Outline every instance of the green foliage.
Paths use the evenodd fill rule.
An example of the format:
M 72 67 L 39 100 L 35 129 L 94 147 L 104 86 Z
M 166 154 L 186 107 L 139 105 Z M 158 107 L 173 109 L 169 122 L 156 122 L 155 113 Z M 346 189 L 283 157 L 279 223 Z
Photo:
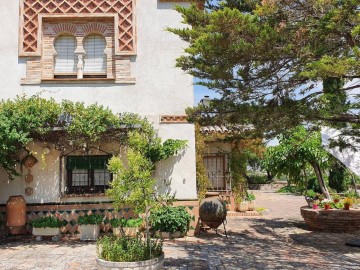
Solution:
M 301 194 L 302 192 L 304 190 L 296 186 L 287 186 L 283 187 L 276 191 L 278 193 L 284 193 Z
M 117 219 L 119 218 L 114 218 L 110 220 L 110 223 L 113 228 L 120 227 L 137 227 L 135 228 L 141 227 L 142 223 L 143 223 L 143 219 L 141 218 L 133 219 L 131 218 L 127 219 L 123 218 Z
M 347 189 L 345 176 L 346 172 L 346 170 L 339 162 L 335 162 L 335 164 L 333 164 L 329 171 L 329 187 L 330 187 L 336 190 L 336 192 L 340 193 L 345 191 Z
M 308 179 L 308 182 L 307 189 L 313 190 L 318 193 L 322 192 L 321 191 L 319 184 L 316 177 L 312 177 Z
M 79 216 L 78 220 L 78 224 L 81 225 L 92 225 L 101 224 L 103 220 L 104 217 L 102 215 L 96 214 L 86 214 L 83 216 Z
M 150 222 L 154 230 L 158 231 L 175 233 L 173 232 L 179 231 L 183 233 L 187 232 L 191 218 L 190 214 L 185 210 L 185 207 L 177 206 L 179 207 L 163 207 L 151 212 L 150 218 Z
M 236 148 L 231 152 L 230 159 L 230 168 L 232 180 L 232 188 L 235 195 L 235 201 L 238 202 L 242 201 L 242 200 L 246 195 L 247 186 L 246 184 L 246 180 L 244 176 L 246 174 L 247 168 L 247 156 L 237 148 Z
M 97 253 L 99 258 L 107 261 L 118 262 L 132 262 L 149 260 L 155 258 L 159 257 L 163 254 L 162 247 L 162 242 L 159 240 L 145 240 L 139 236 L 137 237 L 125 237 L 109 236 L 105 236 L 98 239 L 97 244 Z
M 13 100 L 2 100 L 0 103 L 0 164 L 9 175 L 11 179 L 18 174 L 15 166 L 20 162 L 20 157 L 18 156 L 18 152 L 25 147 L 28 143 L 32 141 L 32 137 L 34 133 L 41 135 L 51 130 L 51 127 L 55 126 L 57 118 L 60 113 L 60 108 L 53 99 L 47 100 L 43 99 L 38 96 L 33 96 L 27 99 L 24 95 Z
M 54 217 L 48 216 L 49 217 L 44 217 L 34 220 L 33 219 L 30 223 L 32 227 L 37 228 L 43 228 L 47 227 L 52 228 L 59 228 L 66 225 L 68 223 L 64 220 L 60 220 Z
M 248 182 L 250 184 L 265 184 L 269 183 L 268 178 L 268 176 L 267 175 L 253 174 L 249 174 L 248 177 L 249 177 Z
M 206 145 L 204 136 L 201 133 L 199 124 L 195 124 L 195 139 L 196 161 L 196 180 L 199 200 L 201 200 L 205 198 L 205 194 L 207 190 L 211 185 L 210 181 L 207 175 L 205 166 L 204 161 L 204 157 L 205 149 Z
M 307 190 L 305 196 L 309 197 L 310 198 L 315 199 L 317 195 L 317 194 L 314 190 L 310 189 L 311 190 Z
M 332 202 L 330 204 L 331 208 L 336 209 L 343 209 L 344 208 L 344 204 L 341 202 L 336 203 Z
M 279 136 L 279 146 L 269 147 L 264 155 L 264 164 L 273 174 L 278 175 L 282 174 L 288 176 L 289 183 L 293 183 L 304 189 L 307 181 L 309 180 L 309 170 L 312 169 L 317 178 L 319 185 L 323 186 L 325 194 L 327 190 L 323 176 L 324 170 L 328 168 L 330 155 L 322 146 L 320 132 L 306 130 L 304 126 L 299 126 Z
M 247 193 L 246 200 L 247 201 L 254 201 L 256 198 L 256 196 L 252 193 Z
M 360 51 L 359 47 L 360 33 L 359 1 L 318 0 L 312 1 L 295 1 L 225 0 L 223 1 L 207 1 L 208 7 L 204 9 L 195 4 L 188 7 L 176 7 L 177 11 L 182 15 L 183 21 L 189 27 L 168 30 L 178 36 L 189 44 L 184 53 L 177 60 L 177 66 L 199 79 L 197 83 L 217 92 L 220 97 L 213 102 L 209 111 L 213 112 L 210 116 L 202 113 L 204 108 L 200 107 L 187 110 L 190 119 L 206 124 L 253 124 L 257 131 L 270 137 L 303 123 L 330 125 L 348 124 L 343 132 L 360 139 L 359 124 L 360 117 L 356 109 L 360 107 L 359 98 L 350 98 L 350 90 L 359 89 L 360 85 L 356 80 L 360 73 Z

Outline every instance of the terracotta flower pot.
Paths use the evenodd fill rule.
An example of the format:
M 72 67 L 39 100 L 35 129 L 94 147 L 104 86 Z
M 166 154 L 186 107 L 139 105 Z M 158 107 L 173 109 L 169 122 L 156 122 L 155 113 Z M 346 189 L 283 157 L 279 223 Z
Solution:
M 350 210 L 350 204 L 344 204 L 344 210 Z
M 341 200 L 338 199 L 334 199 L 334 203 L 337 203 Z
M 325 204 L 324 207 L 325 210 L 330 210 L 330 204 Z

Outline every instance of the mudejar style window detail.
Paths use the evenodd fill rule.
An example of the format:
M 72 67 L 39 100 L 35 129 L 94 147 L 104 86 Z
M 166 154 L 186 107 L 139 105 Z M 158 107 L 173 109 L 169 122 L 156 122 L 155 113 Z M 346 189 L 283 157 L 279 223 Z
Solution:
M 112 176 L 110 172 L 107 168 L 107 164 L 111 156 L 69 156 L 66 160 L 67 182 L 66 194 L 85 194 L 104 193 L 109 186 L 109 182 L 112 180 Z
M 71 35 L 61 35 L 55 40 L 54 45 L 56 51 L 55 58 L 55 62 L 54 73 L 55 77 L 58 76 L 74 76 L 76 79 L 76 63 L 77 61 L 75 53 L 76 45 L 76 38 Z

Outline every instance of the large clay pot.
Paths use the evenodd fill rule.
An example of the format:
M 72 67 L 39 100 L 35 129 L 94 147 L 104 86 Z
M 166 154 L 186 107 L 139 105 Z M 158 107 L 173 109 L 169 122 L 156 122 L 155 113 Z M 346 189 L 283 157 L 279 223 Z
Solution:
M 17 196 L 10 196 L 6 204 L 6 211 L 7 221 L 6 225 L 8 229 L 10 234 L 20 234 L 24 233 L 25 229 L 26 221 L 26 202 L 23 196 L 19 195 L 15 195 Z
M 202 223 L 210 227 L 211 228 L 216 229 L 223 223 L 226 218 L 227 213 L 226 206 L 220 200 L 218 197 L 208 197 L 210 198 L 206 198 L 201 202 L 199 210 L 199 215 Z

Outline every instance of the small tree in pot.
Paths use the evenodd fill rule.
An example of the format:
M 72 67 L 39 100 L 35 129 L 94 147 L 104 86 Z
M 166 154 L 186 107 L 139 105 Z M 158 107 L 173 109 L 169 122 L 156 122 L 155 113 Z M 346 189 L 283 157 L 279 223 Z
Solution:
M 115 209 L 120 210 L 123 206 L 131 207 L 135 214 L 144 214 L 145 219 L 146 235 L 145 239 L 140 238 L 122 237 L 118 238 L 114 237 L 99 240 L 97 249 L 98 255 L 97 263 L 101 269 L 109 269 L 113 268 L 122 269 L 161 269 L 163 261 L 162 245 L 150 238 L 149 231 L 149 215 L 152 208 L 158 207 L 161 202 L 160 198 L 157 193 L 156 180 L 153 176 L 155 168 L 155 163 L 176 154 L 178 150 L 183 149 L 186 145 L 186 141 L 168 139 L 164 143 L 156 136 L 156 132 L 146 120 L 138 120 L 136 124 L 140 124 L 142 129 L 128 132 L 126 155 L 127 162 L 125 165 L 119 157 L 113 157 L 109 163 L 109 169 L 115 174 L 110 188 L 106 194 L 113 199 Z M 115 263 L 111 256 L 107 256 L 106 252 L 105 243 L 108 248 L 114 251 L 117 250 L 130 254 L 134 250 L 147 255 L 140 258 L 147 260 L 138 262 L 137 256 L 123 256 L 119 257 L 119 262 Z

